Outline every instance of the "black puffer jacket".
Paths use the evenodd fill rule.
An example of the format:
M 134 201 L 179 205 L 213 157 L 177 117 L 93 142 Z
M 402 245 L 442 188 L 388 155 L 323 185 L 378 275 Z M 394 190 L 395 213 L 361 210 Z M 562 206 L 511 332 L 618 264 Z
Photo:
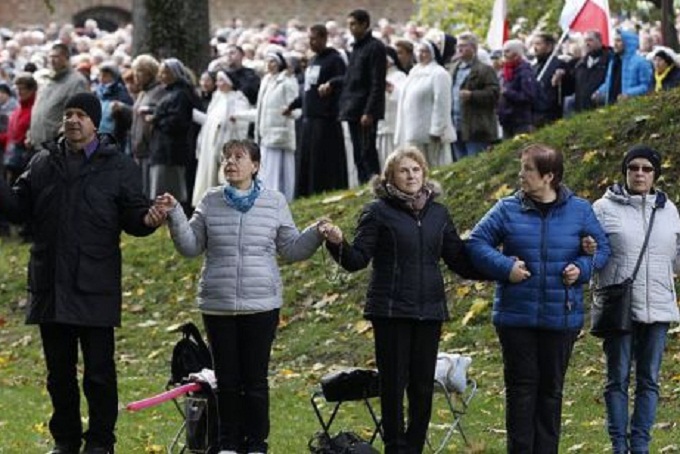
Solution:
M 14 220 L 31 222 L 34 239 L 28 271 L 30 304 L 27 323 L 56 322 L 87 326 L 119 326 L 121 317 L 121 262 L 120 235 L 122 230 L 136 236 L 146 236 L 155 230 L 145 226 L 143 220 L 150 204 L 141 189 L 141 177 L 138 166 L 127 156 L 122 153 L 112 137 L 100 134 L 98 148 L 89 160 L 75 166 L 69 166 L 65 142 L 54 143 L 34 156 L 25 172 L 11 189 L 0 178 L 0 208 Z M 79 168 L 75 173 L 68 171 Z
M 343 243 L 342 247 L 327 243 L 327 247 L 337 262 L 349 272 L 365 268 L 372 259 L 373 267 L 364 313 L 365 318 L 405 318 L 423 320 L 448 320 L 447 300 L 439 263 L 442 258 L 449 268 L 462 274 L 466 274 L 465 269 L 470 266 L 463 243 L 458 234 L 446 207 L 434 200 L 438 192 L 432 194 L 422 211 L 417 215 L 403 208 L 401 204 L 387 195 L 381 184 L 375 183 L 374 188 L 377 198 L 365 207 L 360 217 L 353 244 Z

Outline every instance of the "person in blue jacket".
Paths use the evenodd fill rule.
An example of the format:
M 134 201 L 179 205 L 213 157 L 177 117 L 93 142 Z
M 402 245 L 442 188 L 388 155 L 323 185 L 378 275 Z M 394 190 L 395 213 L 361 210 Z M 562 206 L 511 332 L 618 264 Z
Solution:
M 610 60 L 604 82 L 592 96 L 594 102 L 599 105 L 609 105 L 628 98 L 643 95 L 649 93 L 652 87 L 653 75 L 652 65 L 643 57 L 637 53 L 639 46 L 639 36 L 633 32 L 619 29 L 616 33 L 614 41 L 614 54 Z
M 588 201 L 578 197 L 563 184 L 563 157 L 559 151 L 540 144 L 532 144 L 522 150 L 519 177 L 521 189 L 513 195 L 499 200 L 473 229 L 467 247 L 472 263 L 479 272 L 496 280 L 497 284 L 493 310 L 493 320 L 502 350 L 506 396 L 507 449 L 509 453 L 536 454 L 557 454 L 559 445 L 563 383 L 573 346 L 584 321 L 584 308 L 582 286 L 590 280 L 593 270 L 604 267 L 610 253 L 609 242 Z M 591 235 L 598 245 L 596 253 L 591 256 L 581 249 L 581 238 Z

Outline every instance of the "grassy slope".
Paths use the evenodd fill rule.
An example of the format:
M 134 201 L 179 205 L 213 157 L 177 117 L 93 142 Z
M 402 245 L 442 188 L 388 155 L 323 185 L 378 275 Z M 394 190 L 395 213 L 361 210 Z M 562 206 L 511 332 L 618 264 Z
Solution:
M 671 93 L 664 98 L 650 97 L 605 110 L 588 113 L 543 130 L 533 136 L 504 143 L 491 152 L 433 172 L 444 187 L 443 201 L 449 206 L 461 232 L 468 230 L 496 200 L 514 190 L 518 165 L 515 152 L 528 140 L 543 141 L 564 150 L 567 162 L 566 182 L 581 195 L 594 201 L 607 185 L 619 177 L 619 162 L 626 147 L 639 141 L 653 145 L 665 153 L 664 174 L 660 183 L 676 202 L 680 154 L 674 149 L 680 138 L 677 110 L 680 93 Z M 286 304 L 272 362 L 272 453 L 305 453 L 307 439 L 319 428 L 307 399 L 320 376 L 336 365 L 372 366 L 372 337 L 360 315 L 367 273 L 342 274 L 320 251 L 310 261 L 284 267 Z M 121 402 L 128 402 L 161 392 L 168 374 L 170 353 L 177 336 L 167 331 L 168 327 L 190 319 L 200 323 L 200 318 L 192 303 L 201 260 L 185 260 L 174 251 L 165 229 L 146 239 L 124 238 L 124 328 L 117 330 Z M 0 453 L 29 453 L 45 451 L 50 439 L 46 426 L 50 411 L 49 400 L 43 388 L 44 373 L 37 330 L 23 325 L 22 305 L 27 247 L 11 241 L 0 242 L 0 441 Z M 480 390 L 465 421 L 473 449 L 464 450 L 458 437 L 453 439 L 450 452 L 504 452 L 502 367 L 497 343 L 487 315 L 492 286 L 449 279 L 453 320 L 445 326 L 442 350 L 465 352 L 475 357 L 470 373 L 479 381 Z M 563 452 L 606 452 L 602 397 L 603 359 L 597 340 L 583 335 L 575 350 L 565 392 Z M 179 417 L 170 403 L 137 414 L 121 413 L 118 431 L 120 453 L 161 452 L 178 427 Z M 679 452 L 680 428 L 676 423 L 680 418 L 680 350 L 675 333 L 670 340 L 663 371 L 662 399 L 652 452 Z M 362 204 L 371 198 L 366 189 L 297 201 L 292 208 L 301 227 L 321 215 L 329 215 L 350 233 Z M 341 412 L 339 426 L 368 430 L 367 420 L 360 407 Z M 471 317 L 466 325 L 461 321 L 469 310 Z M 435 418 L 443 414 L 439 405 Z

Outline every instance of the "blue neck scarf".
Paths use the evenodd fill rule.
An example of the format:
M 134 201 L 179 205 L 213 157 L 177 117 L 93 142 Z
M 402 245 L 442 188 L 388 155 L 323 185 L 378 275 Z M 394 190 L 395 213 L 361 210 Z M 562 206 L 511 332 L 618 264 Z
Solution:
M 239 194 L 237 189 L 227 184 L 224 189 L 224 198 L 227 204 L 244 213 L 250 210 L 254 204 L 260 193 L 262 188 L 261 181 L 258 179 L 254 179 L 250 189 L 244 194 Z

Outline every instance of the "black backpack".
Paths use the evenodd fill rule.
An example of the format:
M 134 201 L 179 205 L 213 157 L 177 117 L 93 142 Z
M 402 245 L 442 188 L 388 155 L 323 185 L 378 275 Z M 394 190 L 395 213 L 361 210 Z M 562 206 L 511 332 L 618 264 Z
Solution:
M 178 341 L 173 350 L 171 362 L 171 376 L 167 385 L 172 386 L 184 382 L 190 373 L 200 372 L 203 368 L 212 368 L 212 357 L 209 349 L 202 337 L 197 327 L 193 323 L 189 322 L 177 328 L 183 335 L 182 339 Z

